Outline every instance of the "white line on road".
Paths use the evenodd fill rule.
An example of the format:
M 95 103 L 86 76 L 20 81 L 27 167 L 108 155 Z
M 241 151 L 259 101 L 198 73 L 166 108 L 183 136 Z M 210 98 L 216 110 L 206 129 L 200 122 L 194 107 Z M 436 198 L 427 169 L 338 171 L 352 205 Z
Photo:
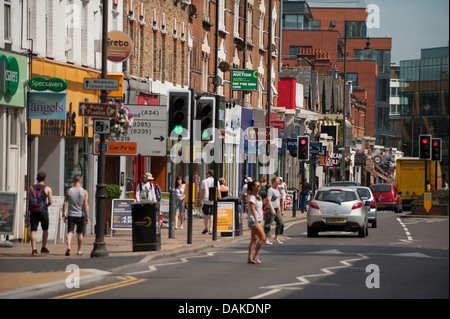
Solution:
M 408 229 L 405 224 L 404 224 L 400 218 L 397 218 L 398 221 L 403 228 L 407 237 L 408 240 L 413 241 L 413 239 Z

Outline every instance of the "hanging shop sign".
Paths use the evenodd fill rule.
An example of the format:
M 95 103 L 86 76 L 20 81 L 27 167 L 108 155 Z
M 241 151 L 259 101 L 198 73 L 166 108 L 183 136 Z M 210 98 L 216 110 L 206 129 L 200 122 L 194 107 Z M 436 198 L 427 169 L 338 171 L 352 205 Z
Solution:
M 27 72 L 27 58 L 24 56 L 3 51 L 0 50 L 0 105 L 19 107 L 26 107 L 26 97 L 24 88 L 22 84 L 26 80 Z
M 107 59 L 112 62 L 121 63 L 127 60 L 130 56 L 132 52 L 133 48 L 133 43 L 130 37 L 125 33 L 121 31 L 110 31 L 108 35 Z
M 67 112 L 67 92 L 41 92 L 29 91 L 28 108 L 28 118 L 31 119 L 59 120 L 66 120 Z
M 68 86 L 68 84 L 64 79 L 55 77 L 53 78 L 48 79 L 45 77 L 41 76 L 37 76 L 32 78 L 28 81 L 28 86 L 32 89 L 38 91 L 42 91 L 49 90 L 55 92 L 60 92 L 66 90 Z

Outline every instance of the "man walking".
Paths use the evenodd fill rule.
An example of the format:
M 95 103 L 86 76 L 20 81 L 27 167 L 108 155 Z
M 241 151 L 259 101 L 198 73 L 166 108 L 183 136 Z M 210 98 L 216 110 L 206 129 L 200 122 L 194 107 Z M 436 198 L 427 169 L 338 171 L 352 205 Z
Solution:
M 39 171 L 37 175 L 37 181 L 38 183 L 30 187 L 28 194 L 29 202 L 30 219 L 31 229 L 31 236 L 32 256 L 36 256 L 38 253 L 36 247 L 36 235 L 39 223 L 40 223 L 43 231 L 42 236 L 42 244 L 41 253 L 49 253 L 49 251 L 46 247 L 48 235 L 49 221 L 48 208 L 52 203 L 52 189 L 44 184 L 46 179 L 46 173 L 43 171 Z
M 202 181 L 201 186 L 201 190 L 199 198 L 200 200 L 200 207 L 202 210 L 204 217 L 204 225 L 205 227 L 201 234 L 205 234 L 208 232 L 212 235 L 213 213 L 213 206 L 214 202 L 213 200 L 214 194 L 210 193 L 214 188 L 214 170 L 208 170 L 207 174 L 207 178 Z M 220 192 L 218 192 L 218 199 L 222 198 Z M 217 189 L 221 188 L 220 187 L 219 182 L 217 185 Z
M 86 190 L 81 187 L 82 178 L 78 174 L 73 177 L 74 186 L 68 190 L 67 189 L 63 206 L 63 222 L 68 224 L 66 239 L 67 245 L 66 256 L 70 256 L 72 235 L 73 235 L 76 224 L 77 229 L 76 229 L 78 237 L 78 246 L 77 255 L 82 255 L 81 249 L 83 241 L 83 237 L 85 230 L 85 226 L 89 221 L 89 216 L 88 193 Z M 66 207 L 68 208 L 66 214 Z

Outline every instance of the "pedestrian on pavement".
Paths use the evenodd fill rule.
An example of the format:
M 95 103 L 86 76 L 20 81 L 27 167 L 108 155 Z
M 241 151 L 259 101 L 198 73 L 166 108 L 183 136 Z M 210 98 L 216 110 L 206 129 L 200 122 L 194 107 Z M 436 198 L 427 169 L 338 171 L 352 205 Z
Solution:
M 252 178 L 250 177 L 246 177 L 245 181 L 244 179 L 245 184 L 243 185 L 242 192 L 242 203 L 243 203 L 242 207 L 243 209 L 243 213 L 248 213 L 248 206 L 247 208 L 248 202 L 248 193 L 247 195 L 248 189 L 248 183 L 252 182 Z
M 279 177 L 275 176 L 271 180 L 271 186 L 267 191 L 265 220 L 264 229 L 266 236 L 265 244 L 272 244 L 269 240 L 271 225 L 274 219 L 276 223 L 275 236 L 274 241 L 280 244 L 282 244 L 281 240 L 279 239 L 279 235 L 282 235 L 284 230 L 284 223 L 283 218 L 280 211 L 280 201 L 281 195 L 278 189 L 279 184 L 280 186 L 280 181 Z
M 212 234 L 213 216 L 214 192 L 215 192 L 214 183 L 214 170 L 208 170 L 207 174 L 207 178 L 201 182 L 201 189 L 199 198 L 200 202 L 199 207 L 202 209 L 205 227 L 201 234 L 206 234 L 208 231 L 210 235 Z M 219 200 L 221 197 L 220 191 L 218 192 Z M 217 183 L 217 190 L 221 186 Z
M 219 178 L 220 189 L 221 197 L 223 198 L 229 196 L 230 196 L 229 187 L 225 185 L 225 180 L 222 176 L 221 178 Z
M 180 229 L 183 229 L 184 216 L 185 206 L 185 183 L 184 185 L 183 180 L 181 177 L 177 177 L 176 182 L 176 187 L 175 191 L 176 199 L 175 222 L 175 229 L 179 228 L 178 227 L 178 218 L 180 218 Z
M 41 253 L 49 253 L 49 251 L 46 247 L 48 235 L 49 222 L 48 207 L 52 205 L 52 190 L 49 186 L 45 185 L 46 177 L 46 173 L 43 171 L 39 171 L 37 175 L 37 184 L 31 186 L 28 193 L 30 217 L 31 231 L 31 237 L 32 255 L 37 256 L 36 241 L 36 235 L 39 223 L 40 223 L 43 231 L 42 236 L 42 244 Z
M 257 264 L 261 264 L 261 261 L 259 257 L 259 252 L 262 245 L 265 242 L 266 238 L 262 225 L 262 221 L 264 217 L 263 212 L 263 201 L 259 194 L 261 187 L 260 183 L 257 181 L 253 181 L 248 184 L 248 189 L 249 201 L 248 206 L 249 210 L 248 219 L 248 225 L 251 230 L 251 238 L 249 246 L 248 257 L 247 263 Z
M 279 177 L 280 181 L 280 186 L 279 184 L 278 189 L 279 191 L 281 196 L 280 201 L 280 211 L 282 216 L 284 216 L 284 209 L 286 197 L 289 196 L 287 192 L 287 188 L 286 183 L 285 184 L 282 177 Z
M 73 180 L 74 186 L 67 190 L 65 196 L 63 207 L 63 213 L 62 217 L 64 223 L 67 223 L 67 232 L 66 236 L 67 248 L 65 256 L 70 256 L 72 238 L 76 225 L 77 239 L 77 255 L 82 255 L 82 251 L 81 249 L 83 241 L 85 229 L 85 225 L 89 222 L 89 215 L 88 192 L 81 187 L 82 179 L 80 174 L 75 174 Z
M 311 185 L 308 183 L 306 178 L 304 178 L 303 188 L 302 193 L 302 204 L 304 208 L 306 208 L 309 195 L 312 190 Z
M 150 177 L 153 181 L 153 178 L 150 173 L 146 173 L 142 175 L 142 182 L 138 184 L 136 191 L 136 201 L 139 202 L 139 201 L 147 199 L 147 200 L 156 201 L 156 197 L 153 184 L 150 181 Z

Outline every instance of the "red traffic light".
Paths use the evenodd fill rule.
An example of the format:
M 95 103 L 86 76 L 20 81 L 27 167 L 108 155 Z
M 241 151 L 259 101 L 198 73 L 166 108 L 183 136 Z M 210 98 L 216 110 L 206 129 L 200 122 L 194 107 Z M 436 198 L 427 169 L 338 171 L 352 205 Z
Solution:
M 433 142 L 433 146 L 436 147 L 439 145 L 438 142 L 434 141 L 436 142 Z
M 425 139 L 425 137 L 422 141 L 423 144 L 427 144 L 428 143 L 428 139 Z
M 299 142 L 303 145 L 307 144 L 306 143 L 306 139 L 303 139 Z

